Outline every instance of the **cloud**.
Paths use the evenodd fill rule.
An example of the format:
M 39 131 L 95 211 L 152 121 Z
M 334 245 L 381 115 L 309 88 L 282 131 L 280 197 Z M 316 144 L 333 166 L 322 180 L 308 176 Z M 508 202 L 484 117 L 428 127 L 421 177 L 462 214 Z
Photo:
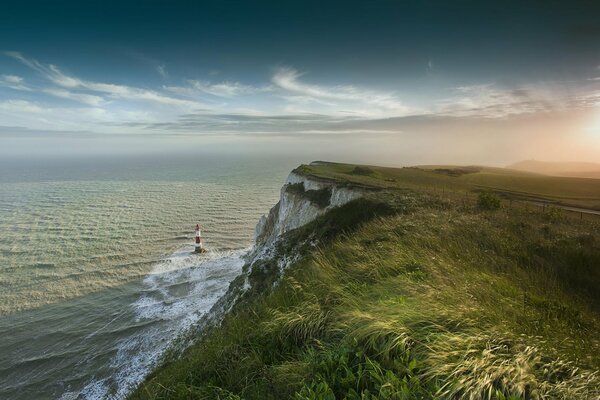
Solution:
M 434 68 L 434 64 L 432 60 L 430 58 L 427 63 L 426 70 L 426 72 L 430 73 L 433 72 Z
M 0 102 L 0 110 L 11 112 L 39 113 L 44 112 L 45 109 L 34 103 L 24 100 L 8 100 Z
M 122 133 L 122 121 L 157 121 L 154 117 L 146 111 L 134 110 L 134 111 L 118 109 L 110 110 L 100 107 L 61 107 L 47 106 L 36 102 L 24 100 L 6 100 L 0 102 L 0 119 L 2 125 L 44 130 L 86 131 Z
M 200 80 L 187 80 L 187 86 L 165 86 L 164 89 L 176 94 L 184 96 L 197 96 L 203 94 L 207 94 L 214 96 L 226 98 L 230 98 L 242 95 L 246 95 L 264 92 L 268 92 L 273 89 L 269 86 L 258 87 L 244 84 L 237 82 L 225 81 L 218 83 L 212 83 L 208 81 Z
M 64 89 L 54 88 L 48 88 L 43 90 L 44 93 L 57 97 L 66 99 L 82 103 L 92 106 L 99 106 L 106 102 L 103 97 L 82 93 L 75 93 Z
M 166 70 L 166 66 L 164 65 L 158 65 L 156 68 L 157 72 L 165 79 L 169 77 L 168 71 Z
M 349 85 L 325 86 L 305 83 L 299 79 L 304 75 L 293 68 L 287 67 L 281 67 L 276 69 L 272 77 L 272 83 L 279 88 L 297 95 L 295 99 L 305 103 L 311 100 L 315 102 L 332 101 L 341 108 L 346 107 L 352 102 L 356 110 L 374 114 L 381 114 L 386 113 L 396 115 L 406 115 L 415 111 L 405 105 L 394 93 L 370 90 Z M 294 99 L 294 97 L 288 97 L 288 99 Z
M 102 93 L 114 99 L 121 99 L 150 102 L 165 105 L 181 107 L 191 109 L 199 108 L 207 106 L 200 103 L 168 96 L 158 92 L 129 86 L 83 80 L 65 74 L 57 67 L 53 65 L 43 65 L 35 60 L 26 58 L 17 52 L 5 52 L 4 54 L 13 58 L 21 62 L 39 73 L 54 84 L 66 89 L 70 89 L 87 90 L 93 92 Z
M 7 56 L 15 59 L 19 61 L 25 65 L 41 73 L 45 73 L 47 70 L 47 68 L 41 64 L 34 60 L 26 59 L 28 58 L 23 57 L 21 53 L 13 51 L 6 51 L 2 53 Z
M 302 95 L 282 95 L 281 98 L 285 99 L 289 103 L 296 105 L 304 105 L 314 103 L 332 107 L 336 106 L 336 103 L 318 98 Z
M 568 106 L 568 100 L 559 98 L 552 90 L 538 87 L 502 88 L 494 84 L 481 84 L 477 85 L 461 86 L 452 89 L 454 95 L 448 98 L 437 101 L 434 109 L 436 114 L 460 117 L 502 118 L 513 115 L 541 113 L 561 110 Z
M 600 106 L 600 90 L 596 91 L 594 91 L 589 93 L 578 96 L 578 100 L 582 106 L 587 107 L 596 107 Z
M 0 86 L 7 87 L 14 90 L 25 91 L 31 91 L 32 89 L 28 87 L 25 83 L 24 78 L 14 75 L 6 75 L 2 74 L 4 75 L 0 75 Z
M 127 126 L 156 131 L 185 131 L 205 133 L 276 133 L 285 134 L 291 132 L 314 130 L 334 130 L 338 124 L 344 122 L 346 118 L 333 117 L 328 115 L 318 114 L 284 114 L 280 115 L 274 114 L 264 114 L 256 113 L 194 113 L 181 115 L 174 121 L 151 123 L 142 122 L 128 123 Z

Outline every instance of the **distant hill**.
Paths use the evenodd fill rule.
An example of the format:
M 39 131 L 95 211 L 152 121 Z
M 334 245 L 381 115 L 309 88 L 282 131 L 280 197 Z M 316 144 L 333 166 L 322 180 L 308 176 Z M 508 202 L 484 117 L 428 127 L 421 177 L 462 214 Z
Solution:
M 548 162 L 533 160 L 525 160 L 509 166 L 507 168 L 516 170 L 556 176 L 591 178 L 600 179 L 600 164 L 587 162 Z

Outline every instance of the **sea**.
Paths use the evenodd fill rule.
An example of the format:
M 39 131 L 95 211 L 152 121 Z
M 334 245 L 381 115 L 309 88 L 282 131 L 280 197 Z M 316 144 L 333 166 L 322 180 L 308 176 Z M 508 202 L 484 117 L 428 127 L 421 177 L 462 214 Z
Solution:
M 241 272 L 244 254 L 252 247 L 255 224 L 278 200 L 280 188 L 290 170 L 298 164 L 298 160 L 251 155 L 150 155 L 110 156 L 39 159 L 0 159 L 0 399 L 61 399 L 123 399 L 160 362 L 161 358 L 178 337 L 197 322 L 226 291 L 230 282 Z M 202 224 L 207 254 L 194 254 L 194 225 Z

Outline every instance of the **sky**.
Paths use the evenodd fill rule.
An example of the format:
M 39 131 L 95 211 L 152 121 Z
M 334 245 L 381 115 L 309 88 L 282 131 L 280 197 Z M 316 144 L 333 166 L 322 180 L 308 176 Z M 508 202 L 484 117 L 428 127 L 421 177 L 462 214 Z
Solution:
M 421 163 L 472 163 L 502 165 L 524 159 L 600 161 L 600 1 L 558 1 L 278 1 L 26 1 L 4 2 L 0 15 L 0 157 L 20 157 L 177 152 L 235 152 L 288 154 L 310 158 L 398 165 Z

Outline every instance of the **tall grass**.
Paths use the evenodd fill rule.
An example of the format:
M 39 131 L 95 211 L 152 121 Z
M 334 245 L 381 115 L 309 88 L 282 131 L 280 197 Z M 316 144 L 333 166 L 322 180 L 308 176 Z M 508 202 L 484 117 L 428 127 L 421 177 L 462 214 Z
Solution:
M 427 360 L 428 366 L 426 374 L 428 378 L 439 379 L 441 386 L 436 395 L 443 398 L 486 399 L 530 398 L 539 399 L 587 399 L 596 398 L 600 393 L 598 386 L 598 372 L 582 371 L 574 363 L 550 357 L 538 348 L 521 342 L 528 342 L 521 337 L 516 339 L 510 334 L 501 335 L 493 333 L 477 333 L 475 334 L 451 334 L 436 342 Z

